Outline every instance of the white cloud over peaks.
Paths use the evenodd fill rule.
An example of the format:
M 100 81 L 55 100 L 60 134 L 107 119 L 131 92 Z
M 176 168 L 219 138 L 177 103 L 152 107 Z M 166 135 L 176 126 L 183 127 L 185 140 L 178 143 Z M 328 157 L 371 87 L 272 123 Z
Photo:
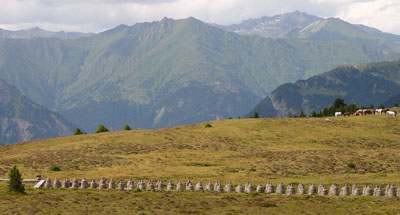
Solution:
M 90 32 L 96 32 L 111 28 L 121 24 L 133 25 L 138 22 L 161 20 L 165 16 L 177 19 L 185 18 L 192 16 L 206 22 L 221 24 L 229 24 L 238 23 L 245 19 L 278 14 L 297 10 L 324 17 L 338 17 L 350 22 L 369 25 L 386 31 L 400 34 L 400 21 L 399 0 L 278 0 L 161 0 L 0 0 L 0 27 L 7 29 L 23 29 L 38 26 L 50 30 L 56 31 L 60 30 Z
M 358 23 L 377 28 L 384 31 L 400 34 L 400 0 L 372 0 L 370 1 L 361 1 L 350 4 L 347 8 L 338 13 L 337 16 L 346 20 L 352 23 Z

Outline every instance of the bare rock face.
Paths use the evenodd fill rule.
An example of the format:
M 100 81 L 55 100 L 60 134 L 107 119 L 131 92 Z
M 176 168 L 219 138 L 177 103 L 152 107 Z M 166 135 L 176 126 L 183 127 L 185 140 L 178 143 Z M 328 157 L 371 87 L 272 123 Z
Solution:
M 183 191 L 184 187 L 183 183 L 180 181 L 179 181 L 176 186 L 176 191 L 179 192 Z
M 174 185 L 171 180 L 170 180 L 167 185 L 167 191 L 173 191 L 174 189 Z
M 271 183 L 267 183 L 266 186 L 265 193 L 268 194 L 273 194 L 275 191 L 274 185 Z
M 251 193 L 253 191 L 253 187 L 251 183 L 249 182 L 248 181 L 245 185 L 245 192 L 247 193 Z
M 125 185 L 123 181 L 121 180 L 120 180 L 117 187 L 118 190 L 125 190 Z
M 49 176 L 45 182 L 44 187 L 45 188 L 52 188 L 52 183 L 50 178 Z
M 374 191 L 373 192 L 372 188 L 368 185 L 364 187 L 363 190 L 363 196 L 372 196 Z
M 281 195 L 285 194 L 285 188 L 283 183 L 281 182 L 277 185 L 276 190 L 276 194 L 283 194 Z
M 153 183 L 152 180 L 149 180 L 146 187 L 146 190 L 150 191 L 154 191 L 154 187 L 155 188 Z
M 229 181 L 225 186 L 224 191 L 227 192 L 233 192 L 234 190 L 233 184 Z
M 87 189 L 89 186 L 88 182 L 86 178 L 84 178 L 81 180 L 81 184 L 80 189 Z
M 394 186 L 392 185 L 390 185 L 387 191 L 386 196 L 389 197 L 395 197 L 396 195 L 396 190 Z
M 164 191 L 165 186 L 164 185 L 163 181 L 162 180 L 158 180 L 157 185 L 157 191 Z
M 54 181 L 54 183 L 53 187 L 56 188 L 60 188 L 62 185 L 59 179 L 56 177 Z
M 208 191 L 212 191 L 210 192 L 214 191 L 214 187 L 212 182 L 210 180 L 206 186 L 206 190 Z
M 134 190 L 135 187 L 134 182 L 132 178 L 130 178 L 127 182 L 127 190 Z
M 377 186 L 374 188 L 374 191 L 373 196 L 383 196 L 384 194 L 383 189 L 382 191 L 381 187 Z
M 314 185 L 316 184 L 311 184 L 309 187 L 308 191 L 308 195 L 313 195 L 318 193 L 317 190 L 316 186 Z
M 299 195 L 305 195 L 306 194 L 306 190 L 305 187 L 301 181 L 299 185 L 298 184 L 297 193 Z
M 103 189 L 107 189 L 107 186 L 105 178 L 101 178 L 99 184 L 98 188 L 99 190 Z
M 139 190 L 145 190 L 146 188 L 146 186 L 143 180 L 139 180 L 137 186 Z
M 198 181 L 198 182 L 195 187 L 195 191 L 203 191 L 203 186 L 201 182 L 202 181 Z
M 235 188 L 235 192 L 238 193 L 243 193 L 244 192 L 244 188 L 241 184 L 237 184 L 239 185 Z
M 295 189 L 293 185 L 292 184 L 288 184 L 290 185 L 287 187 L 286 195 L 294 195 L 295 193 Z
M 194 191 L 194 187 L 191 181 L 189 180 L 186 184 L 186 191 Z
M 62 184 L 62 188 L 67 189 L 69 188 L 71 184 L 68 178 L 65 178 L 65 179 Z
M 73 178 L 71 187 L 69 188 L 72 189 L 79 189 L 79 183 L 77 179 L 75 178 Z
M 109 182 L 108 190 L 109 189 L 116 189 L 116 184 L 114 180 L 112 178 Z
M 329 196 L 335 196 L 339 195 L 338 188 L 336 185 L 337 184 L 332 184 L 329 190 Z
M 94 179 L 93 179 L 90 184 L 89 189 L 97 189 L 98 186 Z
M 217 181 L 214 187 L 214 191 L 217 192 L 222 192 L 223 190 L 222 185 L 218 182 Z
M 264 189 L 263 185 L 259 184 L 258 185 L 256 188 L 256 192 L 259 193 L 264 193 Z

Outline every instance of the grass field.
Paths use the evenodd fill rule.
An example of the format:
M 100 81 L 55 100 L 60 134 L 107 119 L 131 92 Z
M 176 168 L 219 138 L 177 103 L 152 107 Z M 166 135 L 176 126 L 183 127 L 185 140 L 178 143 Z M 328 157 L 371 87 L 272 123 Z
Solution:
M 248 180 L 254 184 L 270 182 L 339 183 L 381 184 L 388 183 L 400 184 L 400 118 L 392 118 L 384 116 L 365 116 L 367 117 L 333 118 L 278 119 L 252 119 L 230 120 L 210 122 L 212 128 L 205 128 L 205 124 L 187 126 L 156 130 L 146 130 L 124 131 L 51 139 L 0 147 L 0 178 L 4 178 L 12 165 L 18 165 L 25 178 L 32 178 L 39 173 L 41 176 L 98 179 L 102 177 L 118 179 L 143 179 L 184 180 L 202 180 L 204 185 L 208 180 L 226 182 L 231 181 L 244 184 Z M 196 193 L 165 193 L 102 191 L 71 191 L 67 190 L 41 191 L 29 189 L 29 195 L 19 196 L 0 194 L 0 210 L 23 213 L 27 211 L 58 214 L 68 213 L 64 210 L 70 208 L 76 214 L 92 213 L 125 214 L 129 211 L 140 213 L 158 214 L 162 211 L 168 213 L 248 214 L 283 213 L 288 209 L 288 214 L 400 214 L 400 205 L 397 199 L 353 197 L 344 198 L 314 197 L 279 197 L 281 196 Z M 62 171 L 53 173 L 49 168 L 54 164 L 58 165 Z M 351 163 L 355 163 L 355 169 L 347 167 Z M 20 203 L 24 207 L 12 209 Z M 6 190 L 3 183 L 0 190 Z

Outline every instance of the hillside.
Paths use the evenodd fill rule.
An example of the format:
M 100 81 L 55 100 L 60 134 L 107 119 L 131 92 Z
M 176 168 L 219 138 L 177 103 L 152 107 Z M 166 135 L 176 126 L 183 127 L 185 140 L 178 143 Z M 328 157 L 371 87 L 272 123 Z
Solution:
M 383 116 L 366 116 L 368 117 L 332 118 L 280 119 L 252 119 L 230 120 L 210 122 L 213 127 L 205 129 L 204 124 L 156 130 L 145 130 L 125 131 L 43 140 L 0 147 L 0 177 L 4 177 L 12 165 L 18 165 L 22 172 L 24 178 L 31 178 L 40 173 L 44 176 L 94 179 L 98 180 L 102 177 L 127 180 L 130 176 L 136 181 L 140 179 L 165 180 L 191 180 L 196 182 L 200 180 L 205 184 L 208 180 L 243 184 L 247 181 L 251 181 L 253 185 L 260 183 L 264 185 L 268 182 L 302 183 L 336 183 L 341 186 L 345 183 L 374 184 L 393 183 L 397 185 L 400 179 L 399 169 L 400 119 Z M 217 214 L 228 211 L 235 214 L 261 213 L 280 214 L 283 210 L 289 214 L 319 214 L 323 210 L 325 214 L 374 214 L 395 214 L 400 210 L 397 198 L 373 197 L 351 197 L 288 196 L 257 194 L 216 193 L 204 192 L 136 192 L 75 190 L 33 190 L 27 185 L 29 195 L 19 196 L 6 195 L 0 191 L 1 210 L 17 213 L 66 213 L 64 208 L 76 208 L 72 213 L 125 214 L 133 210 L 139 213 L 153 213 L 180 214 L 185 213 L 208 214 Z M 54 164 L 60 165 L 61 172 L 52 172 L 48 169 Z M 355 170 L 347 166 L 351 163 L 355 163 Z M 0 190 L 5 190 L 5 185 L 0 183 Z M 22 206 L 18 206 L 23 202 L 30 202 Z
M 90 133 L 102 122 L 113 130 L 119 130 L 126 122 L 136 128 L 157 128 L 196 123 L 223 118 L 243 116 L 275 88 L 281 84 L 312 76 L 331 69 L 344 63 L 362 63 L 366 62 L 399 59 L 400 52 L 346 41 L 336 41 L 332 42 L 320 41 L 270 39 L 257 36 L 244 36 L 222 30 L 211 26 L 193 18 L 174 20 L 166 18 L 158 22 L 142 23 L 131 26 L 122 25 L 110 30 L 93 36 L 70 40 L 61 40 L 54 38 L 34 38 L 29 40 L 11 39 L 0 39 L 0 75 L 5 80 L 35 102 L 61 114 Z
M 391 98 L 395 100 L 400 90 L 400 60 L 393 62 L 386 62 L 367 64 L 359 66 L 350 65 L 339 67 L 329 72 L 318 75 L 306 80 L 300 80 L 293 84 L 290 83 L 282 85 L 276 89 L 247 115 L 251 116 L 255 112 L 259 113 L 261 117 L 266 117 L 275 116 L 284 117 L 290 114 L 294 115 L 298 115 L 302 109 L 309 115 L 313 110 L 320 110 L 331 105 L 336 98 L 343 98 L 347 104 L 356 104 L 360 106 L 373 104 L 377 107 L 381 104 L 388 106 L 393 106 L 395 102 L 389 104 Z
M 67 135 L 71 135 L 73 133 L 74 125 L 70 123 L 58 114 L 52 112 L 45 108 L 35 104 L 19 92 L 14 88 L 10 86 L 0 79 L 0 143 L 5 144 L 28 141 L 45 138 L 55 137 Z
M 375 180 L 390 181 L 399 177 L 400 160 L 397 155 L 400 149 L 398 146 L 400 137 L 399 119 L 383 116 L 367 116 L 369 117 L 332 118 L 328 121 L 324 118 L 294 119 L 248 119 L 219 121 L 211 122 L 213 128 L 206 128 L 203 124 L 157 130 L 143 130 L 123 131 L 43 140 L 0 147 L 0 166 L 2 170 L 0 177 L 5 174 L 11 165 L 18 165 L 27 179 L 38 174 L 61 177 L 84 176 L 90 178 L 108 177 L 119 178 L 157 178 L 179 180 L 177 179 L 215 180 L 240 182 L 250 180 L 257 182 L 268 180 L 276 182 L 281 180 L 285 182 L 294 181 L 312 182 L 316 180 L 337 181 L 356 180 L 360 182 L 371 182 Z M 48 169 L 54 164 L 60 165 L 62 172 L 52 172 Z M 357 171 L 347 167 L 347 163 L 356 163 Z

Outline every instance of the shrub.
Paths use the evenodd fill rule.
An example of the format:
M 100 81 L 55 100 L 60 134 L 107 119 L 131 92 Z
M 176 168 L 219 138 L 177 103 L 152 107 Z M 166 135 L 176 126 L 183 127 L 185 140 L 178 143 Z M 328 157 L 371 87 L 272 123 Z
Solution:
M 353 163 L 349 163 L 347 166 L 352 169 L 355 169 L 356 167 L 357 166 Z
M 58 165 L 55 165 L 51 166 L 50 170 L 53 171 L 61 171 L 60 167 L 56 166 Z
M 253 118 L 259 118 L 259 116 L 258 112 L 255 112 Z
M 213 126 L 210 124 L 206 124 L 205 127 L 207 128 L 211 128 Z
M 97 133 L 101 133 L 110 131 L 102 124 L 100 125 L 99 126 L 96 132 Z
M 130 126 L 127 124 L 126 124 L 124 128 L 124 130 L 131 130 Z
M 74 135 L 81 135 L 84 133 L 78 128 L 76 128 Z
M 20 173 L 17 167 L 15 166 L 10 170 L 9 177 L 8 188 L 8 192 L 13 193 L 25 193 L 25 188 L 23 183 L 22 182 L 22 178 Z
M 378 107 L 378 109 L 384 109 L 385 108 L 383 104 L 380 104 Z
M 399 105 L 400 104 L 396 103 L 395 102 L 394 107 L 399 107 Z

